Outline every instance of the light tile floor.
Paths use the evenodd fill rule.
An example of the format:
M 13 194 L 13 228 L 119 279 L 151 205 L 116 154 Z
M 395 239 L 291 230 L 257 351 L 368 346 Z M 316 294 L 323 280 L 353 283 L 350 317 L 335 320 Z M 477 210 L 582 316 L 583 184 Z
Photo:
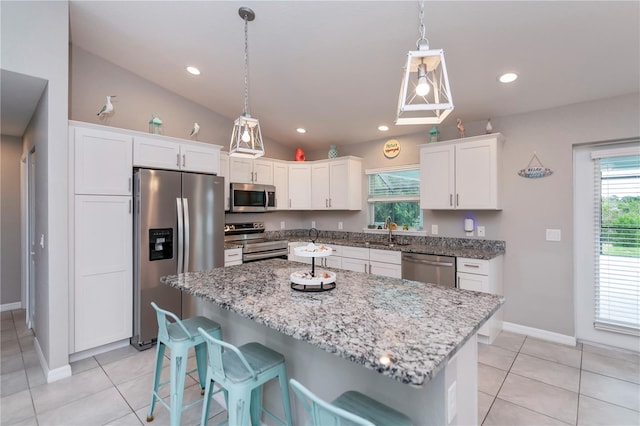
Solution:
M 479 345 L 478 385 L 478 419 L 484 425 L 541 425 L 554 424 L 591 425 L 640 425 L 640 354 L 617 351 L 584 344 L 574 348 L 547 342 L 503 331 L 492 345 Z M 73 376 L 50 384 L 46 383 L 34 349 L 33 334 L 25 328 L 24 309 L 1 313 L 0 425 L 146 425 L 155 350 L 139 352 L 130 346 L 72 363 Z M 182 424 L 199 425 L 201 404 L 196 404 L 182 415 Z M 189 376 L 186 383 L 185 403 L 200 398 L 198 382 Z M 159 426 L 169 424 L 167 411 L 157 403 L 153 425 Z M 212 407 L 210 424 L 216 424 L 226 418 L 226 412 L 215 402 Z M 165 362 L 163 377 L 166 381 L 169 363 Z M 189 368 L 195 367 L 191 358 Z

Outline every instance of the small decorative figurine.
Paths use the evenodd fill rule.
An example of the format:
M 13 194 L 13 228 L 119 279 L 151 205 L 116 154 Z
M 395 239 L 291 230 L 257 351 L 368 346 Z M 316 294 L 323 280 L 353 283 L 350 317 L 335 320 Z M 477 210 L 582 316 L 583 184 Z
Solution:
M 295 154 L 295 161 L 305 161 L 306 159 L 304 152 L 302 149 L 303 148 L 297 148 Z
M 97 114 L 97 115 L 101 120 L 112 114 L 114 110 L 114 106 L 111 102 L 111 98 L 116 97 L 116 95 L 112 95 L 110 96 L 106 96 L 106 101 L 105 105 L 103 105 L 101 109 Z
M 199 124 L 196 122 L 195 122 L 189 136 L 193 139 L 197 139 L 197 136 L 199 132 L 200 128 Z
M 464 138 L 465 136 L 465 129 L 460 118 L 459 118 L 455 121 L 457 122 L 457 126 L 460 138 Z
M 331 146 L 330 144 L 330 148 L 328 152 L 328 157 L 329 159 L 336 158 L 338 155 L 338 153 L 336 145 L 332 144 Z
M 435 143 L 433 142 L 438 142 L 439 135 L 440 133 L 438 127 L 435 125 L 434 125 L 429 132 L 430 136 L 430 142 Z
M 162 134 L 162 126 L 163 122 L 162 121 L 157 113 L 153 113 L 152 118 L 149 122 L 149 133 L 156 134 Z
M 488 134 L 492 133 L 493 129 L 490 119 L 488 119 L 486 127 L 486 133 Z

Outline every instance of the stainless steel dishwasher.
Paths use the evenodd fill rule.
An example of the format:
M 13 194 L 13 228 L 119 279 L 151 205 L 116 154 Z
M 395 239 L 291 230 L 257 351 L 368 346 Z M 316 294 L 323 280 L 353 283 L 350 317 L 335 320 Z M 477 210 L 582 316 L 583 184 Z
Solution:
M 447 287 L 456 287 L 456 282 L 455 257 L 412 253 L 403 252 L 402 255 L 402 278 L 417 281 L 436 284 Z

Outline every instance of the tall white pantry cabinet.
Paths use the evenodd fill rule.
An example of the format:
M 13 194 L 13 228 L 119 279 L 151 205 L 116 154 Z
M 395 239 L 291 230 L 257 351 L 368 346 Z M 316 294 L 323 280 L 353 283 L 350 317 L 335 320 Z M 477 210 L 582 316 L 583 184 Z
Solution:
M 73 274 L 70 309 L 71 313 L 70 353 L 75 353 L 131 337 L 132 331 L 133 300 L 132 283 L 133 268 L 132 245 L 132 172 L 133 138 L 129 135 L 79 127 L 70 127 L 70 183 L 73 187 L 73 207 L 70 211 L 72 220 L 70 228 L 73 235 L 72 254 L 70 258 Z

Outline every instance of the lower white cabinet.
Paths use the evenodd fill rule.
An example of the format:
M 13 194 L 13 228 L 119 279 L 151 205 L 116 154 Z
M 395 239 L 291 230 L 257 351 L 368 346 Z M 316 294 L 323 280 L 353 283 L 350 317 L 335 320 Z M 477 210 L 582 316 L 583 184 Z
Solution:
M 132 337 L 133 288 L 132 279 L 132 196 L 75 195 L 75 206 L 74 249 L 75 253 L 74 272 L 74 351 L 78 352 Z
M 459 257 L 456 259 L 457 273 L 457 282 L 458 288 L 494 294 L 503 295 L 503 256 L 498 256 L 492 259 L 472 259 Z M 491 344 L 502 329 L 503 312 L 501 307 L 480 329 L 478 333 L 482 339 Z
M 374 249 L 370 249 L 369 259 L 370 263 L 369 270 L 370 274 L 385 276 L 395 278 L 402 278 L 401 255 L 400 251 Z
M 242 248 L 236 248 L 232 249 L 226 249 L 224 253 L 224 266 L 226 267 L 236 265 L 240 265 L 243 263 L 242 258 Z
M 289 242 L 288 245 L 288 260 L 293 261 L 295 261 L 303 263 L 311 264 L 311 258 L 309 257 L 305 257 L 297 256 L 295 253 L 294 248 L 304 246 L 308 244 L 308 242 Z

